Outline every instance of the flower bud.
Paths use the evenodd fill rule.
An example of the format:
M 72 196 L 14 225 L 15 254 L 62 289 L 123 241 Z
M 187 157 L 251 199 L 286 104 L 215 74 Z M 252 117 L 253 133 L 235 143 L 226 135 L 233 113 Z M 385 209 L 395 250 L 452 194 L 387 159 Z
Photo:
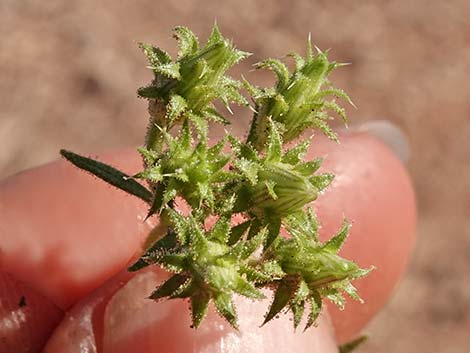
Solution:
M 251 187 L 250 191 L 251 197 L 252 210 L 256 213 L 260 213 L 266 215 L 286 216 L 299 210 L 305 205 L 316 199 L 318 195 L 318 189 L 310 182 L 308 178 L 293 170 L 291 166 L 283 163 L 273 163 L 265 166 L 258 174 L 258 183 Z
M 319 251 L 318 250 L 309 254 L 305 252 L 300 256 L 285 256 L 281 266 L 286 273 L 293 274 L 300 274 L 303 280 L 308 284 L 310 288 L 321 287 L 332 283 L 338 281 L 353 277 L 360 276 L 359 271 L 365 271 L 360 269 L 358 265 L 339 256 L 325 251 Z

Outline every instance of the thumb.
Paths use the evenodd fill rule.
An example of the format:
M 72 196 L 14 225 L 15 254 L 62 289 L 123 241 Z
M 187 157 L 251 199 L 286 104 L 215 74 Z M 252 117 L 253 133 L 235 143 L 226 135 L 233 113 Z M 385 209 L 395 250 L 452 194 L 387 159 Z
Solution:
M 122 273 L 82 301 L 69 312 L 66 318 L 54 333 L 43 353 L 71 353 L 85 347 L 91 352 L 111 353 L 150 352 L 163 352 L 170 353 L 191 352 L 218 353 L 285 352 L 336 353 L 337 349 L 331 325 L 327 317 L 322 314 L 317 326 L 307 333 L 301 331 L 293 332 L 292 323 L 285 316 L 273 321 L 264 327 L 260 327 L 261 320 L 268 308 L 268 302 L 254 302 L 245 298 L 236 298 L 235 303 L 239 317 L 238 321 L 240 330 L 236 331 L 210 307 L 206 318 L 197 330 L 192 328 L 187 301 L 171 300 L 156 303 L 146 298 L 155 287 L 156 283 L 161 283 L 168 276 L 160 270 L 144 270 L 131 277 L 128 273 Z

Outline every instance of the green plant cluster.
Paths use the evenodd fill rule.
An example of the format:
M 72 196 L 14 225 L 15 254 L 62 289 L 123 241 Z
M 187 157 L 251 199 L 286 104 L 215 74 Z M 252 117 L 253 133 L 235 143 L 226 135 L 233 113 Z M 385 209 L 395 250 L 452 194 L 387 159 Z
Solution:
M 333 180 L 334 175 L 317 172 L 323 160 L 305 158 L 312 138 L 306 133 L 315 127 L 336 141 L 338 137 L 329 126 L 332 113 L 345 120 L 345 111 L 335 102 L 335 98 L 350 99 L 344 92 L 331 86 L 327 75 L 340 64 L 329 61 L 326 53 L 319 50 L 314 54 L 309 39 L 306 58 L 294 53 L 295 68 L 291 72 L 283 62 L 269 58 L 255 65 L 259 69 L 270 69 L 277 75 L 275 87 L 259 88 L 244 80 L 240 82 L 226 75 L 227 70 L 250 54 L 236 49 L 215 26 L 206 44 L 201 46 L 194 34 L 187 28 L 177 27 L 174 33 L 179 42 L 178 58 L 173 59 L 163 50 L 147 44 L 140 45 L 155 76 L 150 84 L 138 90 L 138 96 L 148 99 L 150 120 L 144 146 L 138 149 L 144 160 L 144 169 L 133 177 L 102 163 L 64 150 L 62 155 L 73 163 L 117 187 L 144 200 L 149 206 L 148 217 L 158 216 L 161 222 L 157 239 L 129 270 L 136 271 L 150 265 L 158 265 L 171 272 L 172 276 L 149 295 L 152 300 L 188 298 L 191 304 L 193 326 L 198 327 L 206 315 L 209 304 L 213 302 L 217 310 L 233 327 L 237 327 L 237 313 L 233 300 L 234 294 L 256 299 L 265 298 L 265 288 L 274 292 L 272 303 L 264 319 L 265 324 L 284 311 L 291 311 L 295 328 L 306 315 L 305 328 L 310 327 L 318 317 L 324 297 L 342 307 L 345 303 L 344 293 L 360 301 L 351 281 L 367 274 L 370 270 L 359 268 L 356 264 L 341 257 L 338 253 L 348 234 L 349 224 L 345 221 L 340 230 L 323 244 L 318 237 L 318 222 L 310 204 Z M 208 141 L 209 123 L 222 124 L 230 123 L 214 103 L 219 100 L 231 112 L 229 105 L 233 103 L 249 106 L 248 100 L 240 93 L 244 87 L 251 96 L 255 112 L 247 140 L 243 140 L 228 133 L 218 141 Z M 285 149 L 285 143 L 297 140 L 290 149 Z M 207 227 L 208 220 L 214 220 L 213 226 Z

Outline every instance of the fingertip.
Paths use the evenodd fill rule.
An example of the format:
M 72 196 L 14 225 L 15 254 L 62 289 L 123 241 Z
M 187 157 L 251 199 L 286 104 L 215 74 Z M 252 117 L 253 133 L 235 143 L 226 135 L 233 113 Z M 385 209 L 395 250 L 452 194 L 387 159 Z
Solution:
M 312 154 L 327 156 L 322 167 L 324 171 L 333 172 L 336 176 L 335 180 L 315 204 L 319 219 L 323 226 L 320 234 L 323 239 L 330 237 L 340 226 L 344 216 L 353 223 L 350 234 L 341 252 L 342 256 L 353 260 L 366 269 L 373 265 L 377 268 L 367 276 L 354 282 L 361 297 L 365 300 L 365 304 L 349 300 L 344 311 L 340 311 L 328 302 L 338 341 L 343 342 L 354 337 L 388 301 L 397 284 L 404 273 L 415 241 L 416 215 L 415 197 L 411 180 L 405 166 L 393 151 L 379 139 L 365 132 L 343 133 L 340 146 L 323 139 L 315 145 Z
M 146 204 L 137 199 L 118 190 L 70 165 L 64 159 L 47 165 L 20 173 L 0 182 L 0 248 L 2 252 L 2 268 L 44 295 L 64 309 L 125 267 L 134 254 L 139 252 L 142 241 L 156 220 L 143 221 L 147 210 Z M 102 154 L 99 159 L 131 173 L 138 171 L 141 166 L 137 152 L 127 149 L 114 153 Z
M 190 319 L 190 310 L 188 302 L 180 299 L 155 302 L 146 298 L 155 286 L 168 276 L 159 270 L 144 270 L 123 281 L 122 276 L 114 279 L 78 304 L 54 333 L 46 348 L 46 353 L 65 352 L 74 352 L 85 345 L 103 353 L 125 353 L 137 351 L 146 352 L 162 351 L 169 353 L 191 352 L 196 353 L 246 353 L 257 352 L 336 353 L 337 349 L 329 319 L 323 314 L 318 321 L 318 326 L 311 328 L 306 334 L 301 331 L 294 332 L 291 321 L 284 315 L 260 328 L 267 302 L 253 302 L 247 299 L 236 298 L 240 330 L 236 331 L 232 328 L 210 307 L 208 314 L 198 329 L 192 329 Z M 100 310 L 96 303 L 104 306 Z

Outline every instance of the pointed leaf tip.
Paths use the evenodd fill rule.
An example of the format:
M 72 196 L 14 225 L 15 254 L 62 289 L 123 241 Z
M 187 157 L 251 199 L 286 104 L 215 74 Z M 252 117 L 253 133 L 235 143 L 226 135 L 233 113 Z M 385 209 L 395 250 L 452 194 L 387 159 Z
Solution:
M 128 193 L 138 197 L 148 203 L 150 203 L 152 198 L 152 193 L 130 176 L 109 165 L 93 159 L 79 155 L 70 151 L 63 149 L 59 152 L 64 158 L 77 167 L 94 175 L 106 182 Z
M 191 297 L 191 301 L 192 319 L 194 328 L 198 328 L 202 321 L 206 315 L 210 299 L 210 293 L 206 291 L 198 291 Z
M 262 325 L 264 325 L 273 319 L 277 315 L 286 307 L 293 295 L 297 287 L 293 285 L 286 280 L 280 282 L 275 293 L 273 301 Z
M 340 346 L 339 349 L 339 353 L 350 353 L 356 349 L 358 347 L 368 340 L 368 336 L 364 335 L 357 338 Z
M 280 133 L 278 128 L 275 122 L 270 119 L 269 118 L 270 133 L 269 133 L 267 150 L 266 151 L 266 161 L 275 162 L 280 162 L 282 157 L 282 141 Z
M 165 282 L 152 293 L 149 297 L 149 299 L 156 300 L 163 298 L 168 297 L 175 293 L 180 287 L 188 281 L 188 276 L 179 274 L 176 274 L 169 279 Z
M 343 222 L 342 226 L 338 232 L 323 246 L 323 249 L 331 253 L 332 253 L 336 254 L 341 248 L 348 236 L 351 225 L 345 218 Z
M 225 319 L 229 322 L 232 327 L 238 330 L 237 315 L 235 307 L 230 294 L 226 293 L 218 293 L 214 295 L 214 303 L 216 307 L 219 314 Z
M 182 26 L 178 26 L 174 28 L 174 35 L 178 41 L 179 45 L 179 50 L 178 57 L 180 58 L 192 55 L 196 53 L 199 49 L 199 45 L 198 40 L 194 33 L 186 27 Z

